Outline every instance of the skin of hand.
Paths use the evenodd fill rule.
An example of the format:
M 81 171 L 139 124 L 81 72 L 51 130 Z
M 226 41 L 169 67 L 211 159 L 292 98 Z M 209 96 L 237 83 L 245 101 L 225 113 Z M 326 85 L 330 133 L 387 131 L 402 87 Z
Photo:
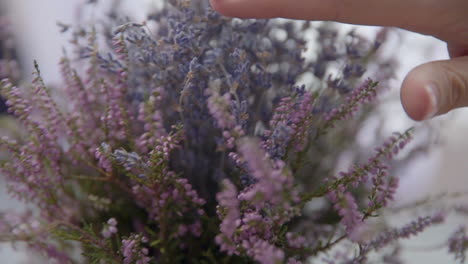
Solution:
M 468 0 L 463 0 L 210 0 L 212 7 L 221 14 L 232 17 L 249 18 L 273 18 L 277 17 L 306 20 L 333 21 L 354 24 L 396 27 L 436 37 L 446 42 L 450 56 L 450 60 L 434 61 L 421 65 L 412 70 L 404 79 L 401 90 L 401 99 L 404 109 L 411 118 L 418 121 L 428 119 L 438 115 L 444 114 L 456 108 L 468 106 Z

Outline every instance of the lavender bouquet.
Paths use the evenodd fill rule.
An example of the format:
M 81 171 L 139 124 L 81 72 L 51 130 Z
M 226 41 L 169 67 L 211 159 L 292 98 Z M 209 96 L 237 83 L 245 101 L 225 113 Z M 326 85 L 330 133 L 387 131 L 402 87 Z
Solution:
M 354 140 L 364 121 L 371 115 L 380 91 L 385 90 L 392 75 L 392 62 L 379 59 L 379 49 L 389 31 L 382 29 L 373 40 L 368 40 L 351 31 L 342 38 L 330 24 L 312 27 L 308 22 L 229 19 L 215 13 L 206 1 L 171 0 L 149 15 L 146 23 L 134 23 L 113 8 L 104 22 L 90 27 L 61 25 L 62 30 L 71 33 L 72 45 L 60 62 L 63 84 L 53 90 L 46 85 L 36 63 L 33 84 L 23 84 L 14 76 L 1 81 L 1 90 L 11 114 L 17 121 L 16 133 L 0 139 L 3 154 L 0 164 L 1 174 L 6 178 L 11 196 L 33 207 L 21 212 L 3 212 L 0 216 L 0 239 L 6 242 L 22 242 L 31 250 L 42 254 L 55 263 L 263 263 L 399 263 L 399 240 L 416 234 L 444 219 L 445 211 L 432 212 L 400 228 L 386 225 L 378 231 L 369 227 L 369 219 L 376 219 L 394 197 L 398 182 L 389 166 L 392 159 L 412 139 L 413 129 L 393 134 L 371 153 L 353 151 L 351 168 L 337 172 L 340 154 L 357 146 Z M 462 227 L 448 242 L 458 261 L 463 264 L 468 242 Z M 303 38 L 308 34 L 317 34 L 313 56 L 305 59 L 304 55 L 308 42 Z

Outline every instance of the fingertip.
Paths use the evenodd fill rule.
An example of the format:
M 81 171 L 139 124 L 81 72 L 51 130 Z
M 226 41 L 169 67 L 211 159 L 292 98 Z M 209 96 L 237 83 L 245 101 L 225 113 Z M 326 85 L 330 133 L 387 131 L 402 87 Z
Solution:
M 248 10 L 249 6 L 241 0 L 210 0 L 210 3 L 213 9 L 224 16 L 231 17 L 248 18 L 253 17 Z
M 210 0 L 211 7 L 217 12 L 221 14 L 225 15 L 226 10 L 225 5 L 226 7 L 226 0 Z
M 283 0 L 278 1 L 260 0 L 210 0 L 210 4 L 214 10 L 225 16 L 231 17 L 246 18 L 257 18 L 261 19 L 279 17 L 281 13 L 282 8 L 284 4 Z
M 431 62 L 418 66 L 409 73 L 403 82 L 401 92 L 401 100 L 405 110 L 411 118 L 418 121 L 434 117 L 436 115 L 442 115 L 456 108 L 468 106 L 468 56 L 445 60 Z
M 405 111 L 409 117 L 416 121 L 420 121 L 428 119 L 433 117 L 437 112 L 437 99 L 434 93 L 434 85 L 426 80 L 422 78 L 414 71 L 408 75 L 403 82 L 400 95 L 402 104 Z

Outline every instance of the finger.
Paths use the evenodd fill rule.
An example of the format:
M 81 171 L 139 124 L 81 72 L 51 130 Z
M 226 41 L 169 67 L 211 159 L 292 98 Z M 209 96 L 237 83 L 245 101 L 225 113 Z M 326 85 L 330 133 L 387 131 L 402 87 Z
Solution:
M 214 9 L 223 14 L 229 16 L 245 18 L 267 18 L 280 17 L 297 19 L 316 20 L 327 20 L 357 24 L 367 24 L 387 26 L 395 26 L 409 29 L 425 24 L 436 15 L 441 13 L 441 8 L 446 9 L 449 4 L 439 0 L 416 0 L 412 1 L 404 0 L 301 0 L 210 0 Z
M 401 92 L 401 99 L 404 109 L 411 118 L 418 121 L 430 118 L 434 116 L 446 113 L 453 109 L 460 107 L 468 106 L 468 56 L 444 61 L 431 62 L 417 67 L 410 72 L 403 82 Z
M 466 56 L 468 56 L 468 45 L 466 44 L 462 45 L 450 44 L 446 47 L 448 47 L 449 54 L 451 58 Z

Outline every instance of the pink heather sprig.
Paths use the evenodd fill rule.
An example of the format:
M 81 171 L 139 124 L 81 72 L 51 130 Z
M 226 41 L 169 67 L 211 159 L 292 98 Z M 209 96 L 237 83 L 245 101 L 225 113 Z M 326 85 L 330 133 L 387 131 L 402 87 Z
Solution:
M 377 210 L 387 205 L 388 201 L 393 200 L 395 194 L 398 186 L 398 179 L 388 177 L 388 167 L 382 164 L 382 158 L 391 158 L 403 148 L 411 140 L 412 130 L 411 129 L 402 134 L 396 133 L 389 138 L 382 146 L 376 149 L 376 154 L 364 165 L 355 166 L 347 172 L 340 172 L 338 177 L 327 179 L 327 188 L 318 194 L 306 195 L 302 197 L 305 202 L 313 197 L 321 196 L 326 193 L 328 197 L 334 205 L 334 207 L 342 218 L 342 223 L 346 228 L 348 234 L 351 234 L 360 223 L 367 217 Z M 349 188 L 356 188 L 360 185 L 368 181 L 370 174 L 372 181 L 372 185 L 369 197 L 368 207 L 364 212 L 364 216 L 359 209 L 353 197 L 347 190 Z
M 241 126 L 237 125 L 232 129 L 230 130 L 224 130 L 223 133 L 223 137 L 226 143 L 226 147 L 230 149 L 234 148 L 235 144 L 235 140 L 245 135 L 245 131 L 243 130 Z
M 85 85 L 75 69 L 73 69 L 68 58 L 65 54 L 61 59 L 59 64 L 60 66 L 61 75 L 65 84 L 65 91 L 70 99 L 68 102 L 68 113 L 64 118 L 69 129 L 66 130 L 69 142 L 71 144 L 70 149 L 72 153 L 72 159 L 76 164 L 77 161 L 86 157 L 92 156 L 94 150 L 104 139 L 104 131 L 98 126 L 99 122 L 98 115 L 99 117 L 101 109 L 95 109 L 97 108 L 92 106 L 95 105 L 97 96 L 92 90 L 99 91 L 97 87 L 93 87 L 93 89 L 86 89 Z M 93 137 L 87 137 L 85 141 L 82 135 L 87 135 L 92 133 Z
M 7 80 L 2 83 L 2 92 L 7 100 L 7 104 L 10 112 L 17 116 L 23 126 L 29 133 L 29 138 L 20 146 L 11 152 L 14 162 L 10 165 L 6 166 L 2 166 L 2 170 L 12 179 L 9 189 L 13 195 L 23 201 L 33 203 L 42 209 L 41 216 L 45 219 L 51 219 L 55 216 L 59 215 L 65 219 L 71 216 L 73 212 L 72 208 L 65 209 L 70 201 L 63 192 L 64 177 L 61 164 L 68 158 L 63 155 L 62 147 L 57 138 L 45 126 L 47 125 L 34 119 L 33 108 L 35 104 L 26 98 L 17 87 L 12 86 Z
M 285 257 L 285 253 L 274 244 L 279 240 L 278 234 L 274 232 L 293 217 L 298 215 L 300 211 L 297 206 L 299 199 L 297 191 L 294 187 L 292 177 L 281 161 L 272 161 L 260 146 L 260 142 L 251 138 L 241 138 L 237 143 L 241 163 L 252 178 L 254 182 L 243 190 L 235 197 L 237 192 L 234 186 L 228 183 L 224 190 L 218 196 L 220 217 L 222 218 L 222 229 L 216 240 L 223 250 L 231 254 L 238 252 L 242 252 L 263 264 L 274 263 L 281 263 Z M 245 204 L 240 211 L 240 203 Z
M 50 160 L 51 164 L 57 173 L 59 171 L 58 164 L 58 158 L 59 160 L 61 151 L 57 145 L 57 139 L 40 123 L 33 119 L 33 109 L 34 103 L 30 100 L 27 99 L 18 87 L 12 85 L 9 80 L 2 80 L 0 84 L 2 93 L 6 100 L 6 104 L 9 112 L 17 117 L 25 127 L 31 135 L 31 140 L 34 140 L 34 148 L 30 151 L 36 151 L 45 155 Z
M 21 147 L 19 154 L 21 158 L 21 162 L 14 165 L 18 171 L 22 172 L 22 178 L 28 180 L 22 184 L 26 186 L 31 189 L 31 194 L 30 199 L 34 198 L 35 194 L 41 194 L 50 195 L 54 192 L 49 187 L 57 184 L 53 182 L 53 178 L 49 176 L 45 165 L 42 161 L 42 157 L 30 150 L 34 148 L 30 143 Z M 44 200 L 48 200 L 45 197 Z
M 386 191 L 390 192 L 393 190 L 393 186 L 396 181 L 390 179 L 391 182 L 387 185 L 390 188 L 385 188 L 388 176 L 388 166 L 382 165 L 375 168 L 372 172 L 372 179 L 371 177 L 372 185 L 371 193 L 369 196 L 369 202 L 368 207 L 372 207 L 376 206 L 380 204 L 382 205 L 386 205 L 387 201 L 393 197 L 386 197 L 387 192 Z
M 162 136 L 157 140 L 156 145 L 150 153 L 150 157 L 145 166 L 150 169 L 148 175 L 134 183 L 132 189 L 136 202 L 141 206 L 147 210 L 150 220 L 158 222 L 161 228 L 170 228 L 174 230 L 173 236 L 183 236 L 190 233 L 194 236 L 201 236 L 201 223 L 199 220 L 205 213 L 202 207 L 205 203 L 205 200 L 199 197 L 197 192 L 185 178 L 180 178 L 173 172 L 168 169 L 169 156 L 172 150 L 177 149 L 184 136 L 183 131 L 181 127 L 173 126 L 173 132 L 166 136 Z M 190 215 L 193 220 L 191 223 L 177 221 L 177 219 L 188 219 Z M 167 224 L 167 219 L 171 219 L 171 227 L 161 227 L 163 225 Z M 135 158 L 132 158 L 134 164 Z
M 60 67 L 61 75 L 65 84 L 65 88 L 68 95 L 72 100 L 70 102 L 71 108 L 70 106 L 72 112 L 79 112 L 84 114 L 78 116 L 80 125 L 82 126 L 78 126 L 85 131 L 90 131 L 91 129 L 95 129 L 97 118 L 96 119 L 97 114 L 93 108 L 92 109 L 93 104 L 92 104 L 94 97 L 91 93 L 91 91 L 86 89 L 81 79 L 76 71 L 72 67 L 70 64 L 70 61 L 65 54 L 61 59 L 59 63 Z M 82 128 L 83 125 L 86 128 Z
M 346 98 L 346 102 L 336 108 L 334 108 L 324 115 L 324 120 L 325 122 L 322 128 L 321 134 L 328 129 L 333 127 L 337 121 L 344 120 L 349 118 L 358 111 L 360 106 L 366 103 L 370 102 L 374 100 L 377 94 L 377 90 L 376 90 L 378 83 L 368 79 L 360 86 L 352 91 L 350 95 Z
M 148 217 L 150 221 L 154 221 L 159 224 L 159 228 L 171 229 L 173 237 L 181 237 L 190 234 L 196 237 L 200 237 L 202 229 L 200 219 L 205 213 L 202 206 L 206 203 L 204 199 L 200 198 L 197 193 L 186 179 L 181 178 L 177 179 L 166 179 L 167 182 L 156 185 L 152 188 L 141 184 L 136 184 L 131 188 L 136 201 L 141 207 L 146 209 L 149 215 Z M 174 173 L 168 173 L 167 177 L 177 178 Z M 170 224 L 166 221 L 171 218 L 170 226 L 162 226 Z M 186 222 L 190 219 L 191 223 Z
M 245 162 L 248 171 L 250 175 L 256 182 L 244 190 L 239 195 L 239 199 L 247 201 L 258 210 L 264 209 L 270 206 L 279 209 L 276 213 L 287 213 L 285 211 L 294 212 L 294 203 L 298 202 L 298 193 L 294 188 L 293 177 L 285 166 L 284 162 L 278 161 L 272 161 L 266 153 L 261 149 L 258 141 L 252 138 L 244 138 L 238 141 L 239 153 Z M 280 217 L 279 215 L 274 217 Z
M 183 178 L 175 179 L 175 187 L 172 191 L 172 195 L 171 202 L 177 205 L 180 205 L 184 203 L 193 204 L 197 208 L 201 208 L 206 202 L 204 199 L 199 197 L 196 190 L 192 186 L 187 179 Z M 190 206 L 186 206 L 185 208 L 181 207 L 181 213 L 186 213 L 190 210 Z M 196 213 L 200 216 L 204 215 L 204 211 L 201 209 L 196 209 Z
M 106 133 L 109 139 L 116 141 L 128 140 L 133 137 L 128 136 L 131 134 L 129 126 L 131 119 L 131 113 L 129 113 L 124 106 L 125 102 L 126 86 L 125 82 L 127 74 L 126 72 L 120 72 L 116 81 L 110 82 L 107 80 L 102 82 L 101 87 L 107 101 L 106 110 L 103 115 L 101 115 L 100 119 L 105 126 Z
M 294 108 L 295 103 L 294 99 L 288 96 L 281 98 L 281 99 L 278 105 L 275 110 L 273 115 L 270 121 L 270 125 L 271 127 L 275 127 L 280 123 L 288 120 L 291 113 L 291 112 Z
M 438 213 L 432 216 L 420 217 L 414 221 L 400 228 L 395 228 L 391 230 L 380 233 L 379 235 L 367 243 L 361 246 L 360 255 L 355 258 L 353 263 L 363 263 L 367 258 L 367 254 L 372 251 L 377 251 L 383 248 L 391 243 L 396 241 L 400 239 L 406 239 L 410 237 L 414 236 L 422 232 L 427 228 L 436 224 L 442 223 L 445 219 L 445 213 Z
M 468 238 L 465 226 L 462 226 L 452 234 L 448 240 L 448 252 L 455 255 L 455 260 L 459 262 L 461 264 L 465 263 L 466 259 L 466 255 L 468 251 Z
M 117 220 L 114 218 L 110 218 L 104 226 L 101 232 L 102 236 L 107 239 L 118 232 L 117 224 L 118 224 Z
M 238 226 L 238 222 L 240 217 L 240 202 L 237 197 L 238 193 L 237 189 L 233 183 L 229 180 L 225 179 L 222 184 L 223 188 L 217 195 L 218 206 L 217 209 L 218 215 L 222 220 L 220 226 L 220 233 L 216 237 L 216 243 L 220 246 L 221 250 L 226 252 L 230 255 L 236 253 L 236 245 L 233 236 L 235 231 Z
M 45 178 L 44 169 L 42 165 L 34 154 L 29 152 L 29 144 L 25 146 L 19 146 L 18 143 L 7 138 L 2 138 L 0 141 L 0 147 L 8 150 L 11 154 L 11 158 L 10 162 L 0 163 L 0 171 L 8 180 L 8 190 L 13 197 L 21 201 L 36 203 L 40 208 L 47 208 L 47 203 L 45 202 L 51 196 L 48 192 L 52 189 L 48 189 L 55 184 L 50 178 L 46 177 Z
M 382 146 L 375 149 L 377 153 L 377 154 L 374 159 L 378 159 L 382 157 L 386 157 L 387 159 L 391 159 L 396 155 L 412 140 L 413 134 L 413 128 L 409 129 L 403 133 L 394 132 L 392 136 L 387 139 Z
M 121 253 L 123 257 L 123 264 L 146 264 L 150 263 L 151 259 L 148 255 L 149 251 L 147 247 L 144 246 L 144 244 L 148 243 L 148 239 L 140 234 L 134 234 L 127 238 L 122 240 Z
M 208 108 L 211 115 L 215 121 L 217 126 L 223 131 L 222 134 L 227 148 L 230 149 L 234 148 L 236 140 L 241 137 L 245 135 L 245 131 L 243 130 L 241 126 L 236 123 L 236 119 L 232 111 L 232 96 L 229 92 L 221 96 L 217 90 L 209 88 L 205 90 L 205 95 L 208 95 L 207 104 Z
M 88 44 L 89 56 L 89 63 L 86 70 L 86 77 L 84 83 L 87 88 L 89 101 L 94 102 L 96 101 L 96 96 L 95 92 L 99 90 L 100 72 L 98 60 L 98 53 L 99 51 L 97 39 L 96 29 L 94 27 L 88 35 L 88 39 L 87 40 Z
M 344 186 L 340 186 L 339 188 L 328 193 L 328 196 L 334 205 L 334 209 L 337 211 L 341 218 L 341 223 L 345 226 L 347 234 L 353 234 L 351 233 L 363 223 L 364 217 L 359 208 L 354 197 L 350 192 L 346 192 Z
M 243 167 L 245 163 L 242 157 L 236 152 L 230 152 L 228 155 L 229 157 L 234 163 L 235 164 L 239 167 Z
M 110 146 L 106 143 L 102 143 L 100 147 L 96 148 L 95 153 L 95 157 L 98 161 L 98 166 L 104 170 L 105 172 L 110 173 L 112 172 L 112 163 L 111 159 L 112 151 Z
M 20 213 L 14 211 L 10 211 L 4 212 L 0 215 L 0 233 L 5 234 L 9 234 L 15 236 L 19 238 L 24 236 L 28 236 L 29 234 L 38 232 L 41 228 L 41 224 L 34 215 L 32 211 L 28 210 Z
M 162 136 L 156 141 L 156 145 L 150 153 L 150 157 L 146 165 L 150 169 L 151 175 L 147 175 L 143 181 L 139 181 L 133 185 L 132 189 L 136 202 L 148 211 L 150 220 L 155 221 L 161 225 L 167 224 L 166 219 L 172 219 L 171 228 L 174 229 L 173 235 L 178 236 L 182 236 L 190 233 L 195 236 L 201 236 L 201 223 L 198 219 L 205 214 L 202 208 L 206 201 L 199 197 L 197 192 L 185 178 L 180 178 L 173 172 L 168 169 L 168 164 L 171 151 L 179 147 L 180 143 L 184 139 L 184 134 L 182 128 L 178 126 L 173 126 L 173 132 L 166 136 Z M 186 221 L 182 224 L 176 219 L 188 219 L 190 215 L 193 220 L 190 224 Z
M 159 137 L 156 141 L 154 146 L 150 153 L 150 160 L 148 164 L 151 167 L 158 167 L 162 164 L 168 162 L 170 157 L 170 153 L 174 150 L 180 147 L 180 143 L 184 137 L 184 133 L 181 127 L 173 127 L 174 131 L 168 135 Z
M 9 79 L 3 79 L 0 83 L 2 94 L 6 100 L 6 104 L 8 108 L 8 112 L 12 114 L 18 118 L 18 119 L 27 124 L 36 123 L 32 119 L 32 102 L 25 97 L 20 90 L 20 89 L 12 84 Z
M 42 225 L 38 217 L 34 215 L 31 211 L 27 211 L 19 213 L 11 211 L 0 215 L 0 233 L 5 237 L 10 237 L 11 241 L 24 242 L 30 251 L 34 251 L 41 254 L 45 254 L 50 260 L 60 263 L 71 263 L 70 257 L 64 252 L 54 245 L 47 242 L 50 240 L 48 228 Z
M 335 177 L 328 179 L 327 188 L 311 195 L 307 195 L 303 196 L 303 201 L 307 201 L 314 197 L 318 197 L 327 194 L 327 196 L 333 204 L 335 209 L 341 217 L 341 222 L 345 227 L 348 234 L 351 234 L 360 224 L 367 217 L 377 210 L 387 205 L 388 201 L 392 200 L 398 186 L 398 179 L 388 177 L 388 167 L 382 164 L 382 158 L 391 158 L 401 150 L 411 139 L 412 129 L 411 129 L 402 134 L 396 133 L 389 138 L 382 146 L 376 149 L 376 154 L 364 165 L 355 166 L 347 172 L 340 172 L 339 177 Z M 368 208 L 364 211 L 364 215 L 359 209 L 353 196 L 346 190 L 349 188 L 356 188 L 367 181 L 370 174 L 372 181 L 371 192 L 369 196 Z
M 124 62 L 128 65 L 129 60 L 128 57 L 129 56 L 126 41 L 125 43 L 125 38 L 124 34 L 120 33 L 115 33 L 115 35 L 112 39 L 112 46 L 114 51 L 117 56 L 118 59 Z
M 44 118 L 46 123 L 46 128 L 55 142 L 56 141 L 66 135 L 71 137 L 75 136 L 71 129 L 68 125 L 67 121 L 55 102 L 52 98 L 49 88 L 45 84 L 42 78 L 37 62 L 35 60 L 34 65 L 35 69 L 34 73 L 33 73 L 35 77 L 32 82 L 34 90 L 34 101 L 39 109 L 41 110 L 41 114 Z
M 313 106 L 314 100 L 313 94 L 310 92 L 305 92 L 302 97 L 296 112 L 291 113 L 290 120 L 296 125 L 295 130 L 294 136 L 293 136 L 295 144 L 294 144 L 293 148 L 296 152 L 303 151 L 303 148 L 307 145 L 306 142 L 308 134 L 308 130 L 310 125 L 310 118 Z
M 274 264 L 283 263 L 285 256 L 284 251 L 266 241 L 256 236 L 252 236 L 242 242 L 242 247 L 246 250 L 247 254 L 257 261 L 262 264 Z
M 290 141 L 294 142 L 292 146 L 294 151 L 298 152 L 302 151 L 306 144 L 308 128 L 310 125 L 311 117 L 310 119 L 314 100 L 313 94 L 310 92 L 304 92 L 301 96 L 291 97 L 283 97 L 274 112 L 273 116 L 270 121 L 270 130 L 265 131 L 264 133 L 267 138 L 264 143 L 264 148 L 271 152 L 275 152 L 275 148 L 285 149 L 290 146 Z
M 73 263 L 73 261 L 68 253 L 64 252 L 57 246 L 52 244 L 46 240 L 44 241 L 37 241 L 29 243 L 28 242 L 28 247 L 33 250 L 41 254 L 45 254 L 45 255 L 49 260 L 54 261 L 55 259 L 56 263 Z
M 170 155 L 173 150 L 180 148 L 180 144 L 184 138 L 184 132 L 181 126 L 173 126 L 172 131 L 167 135 L 161 136 L 156 140 L 155 144 L 151 147 L 152 149 L 149 153 L 149 158 L 145 159 L 146 165 L 152 172 L 149 178 L 155 180 L 158 184 L 162 184 L 167 179 L 174 179 L 173 175 L 174 173 L 168 170 L 168 163 L 170 159 Z
M 287 234 L 286 232 L 286 237 L 288 245 L 293 248 L 298 249 L 305 248 L 303 247 L 307 246 L 307 241 L 306 237 L 300 235 L 292 232 L 288 232 Z
M 152 94 L 147 101 L 140 103 L 138 115 L 137 119 L 143 123 L 144 132 L 139 138 L 136 143 L 141 153 L 145 153 L 151 150 L 152 146 L 155 146 L 157 139 L 167 134 L 163 122 L 163 117 L 161 109 L 161 104 L 164 97 L 165 92 L 162 87 L 159 87 L 154 90 Z
M 4 80 L 1 85 L 3 94 L 7 100 L 8 111 L 18 117 L 18 118 L 31 135 L 30 140 L 20 148 L 17 149 L 21 162 L 14 165 L 17 169 L 27 171 L 26 177 L 30 179 L 30 183 L 34 182 L 42 186 L 47 186 L 46 182 L 60 184 L 63 180 L 63 176 L 60 169 L 61 151 L 56 138 L 45 128 L 43 124 L 33 120 L 32 109 L 34 104 L 29 100 L 25 98 L 18 88 L 12 85 L 8 80 Z M 48 190 L 52 191 L 53 185 L 51 185 L 42 191 Z M 49 167 L 52 171 L 48 171 Z
M 170 189 L 164 195 L 163 191 L 156 188 L 152 188 L 141 183 L 134 183 L 131 189 L 135 202 L 139 207 L 143 208 L 147 211 L 149 219 L 153 220 L 157 219 L 161 206 L 159 205 L 167 204 L 166 200 L 170 195 Z
M 373 199 L 375 200 L 377 196 L 381 202 L 383 202 L 392 199 L 394 190 L 398 182 L 395 180 L 388 180 L 385 188 L 381 186 L 382 181 L 388 174 L 386 173 L 387 167 L 383 163 L 385 159 L 390 159 L 408 144 L 408 143 L 412 138 L 413 129 L 409 129 L 403 133 L 395 133 L 380 147 L 376 148 L 375 155 L 368 159 L 367 163 L 360 165 L 355 165 L 346 172 L 340 172 L 338 176 L 334 176 L 330 178 L 326 179 L 327 183 L 327 187 L 318 191 L 320 192 L 302 196 L 303 200 L 307 201 L 312 198 L 322 196 L 336 189 L 340 186 L 356 188 L 361 184 L 366 182 L 369 178 L 369 174 L 373 178 L 375 186 L 371 188 L 376 191 L 385 189 L 388 194 L 385 198 L 374 193 Z
M 7 238 L 12 241 L 19 242 L 24 242 L 30 252 L 34 251 L 42 255 L 44 254 L 49 259 L 58 263 L 71 263 L 71 258 L 61 249 L 50 243 L 50 228 L 42 224 L 39 217 L 29 210 L 20 213 L 12 211 L 8 211 L 0 214 L 0 231 L 3 239 Z
M 399 181 L 398 178 L 392 177 L 384 180 L 380 179 L 380 174 L 377 174 L 373 180 L 373 185 L 371 193 L 369 200 L 368 207 L 369 207 L 368 211 L 374 211 L 379 208 L 387 206 L 389 201 L 392 201 L 397 190 L 399 185 Z
M 232 129 L 236 125 L 236 121 L 235 117 L 231 111 L 231 103 L 232 99 L 230 93 L 225 93 L 224 95 L 220 95 L 219 91 L 216 91 L 212 89 L 205 89 L 205 95 L 208 96 L 207 103 L 208 108 L 210 113 L 213 117 L 218 127 L 224 130 Z

